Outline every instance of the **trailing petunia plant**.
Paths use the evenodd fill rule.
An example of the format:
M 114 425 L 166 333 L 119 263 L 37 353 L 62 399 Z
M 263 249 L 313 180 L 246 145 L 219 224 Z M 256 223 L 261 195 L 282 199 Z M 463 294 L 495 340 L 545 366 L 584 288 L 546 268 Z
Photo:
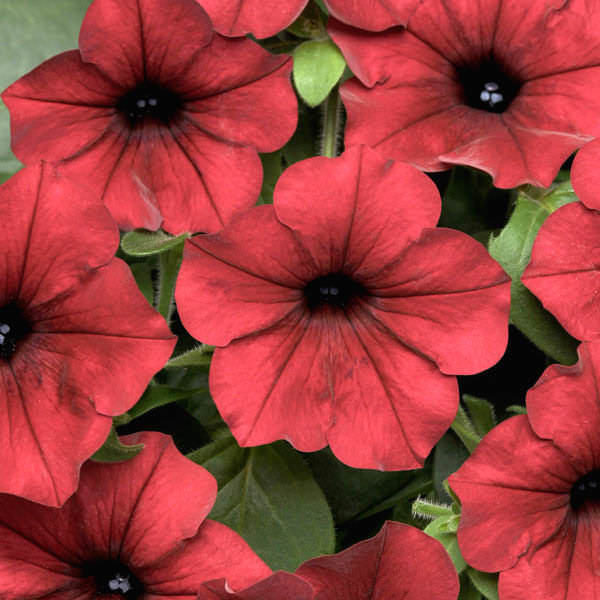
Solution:
M 600 242 L 598 157 L 600 146 L 600 3 L 588 0 L 501 0 L 3 0 L 0 4 L 0 201 L 3 229 L 0 259 L 0 592 L 2 600 L 579 600 L 600 600 Z

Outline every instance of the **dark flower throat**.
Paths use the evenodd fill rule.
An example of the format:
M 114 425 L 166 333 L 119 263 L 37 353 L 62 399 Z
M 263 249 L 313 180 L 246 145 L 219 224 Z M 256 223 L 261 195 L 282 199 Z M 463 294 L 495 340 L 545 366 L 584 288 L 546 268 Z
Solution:
M 305 297 L 309 308 L 315 310 L 324 305 L 329 305 L 344 309 L 353 299 L 366 294 L 366 290 L 358 283 L 346 275 L 339 273 L 334 273 L 319 277 L 308 283 L 304 290 Z
M 464 92 L 464 103 L 473 108 L 495 113 L 502 113 L 507 109 L 518 94 L 521 84 L 516 77 L 512 76 L 495 58 L 489 57 L 479 63 L 457 67 L 458 76 Z
M 572 508 L 576 510 L 588 502 L 592 502 L 596 503 L 600 502 L 600 469 L 596 469 L 581 477 L 581 478 L 576 481 L 571 490 L 570 497 L 570 503 Z
M 119 595 L 128 600 L 139 600 L 143 595 L 143 587 L 140 581 L 131 572 L 127 567 L 118 561 L 109 560 L 91 562 L 85 566 L 84 571 L 86 576 L 94 577 L 96 588 L 96 592 L 98 596 L 109 595 Z
M 19 308 L 15 303 L 12 302 L 0 308 L 0 359 L 9 360 L 15 352 L 19 342 L 31 333 L 31 329 L 27 321 Z
M 147 120 L 151 120 L 168 125 L 180 110 L 182 103 L 179 96 L 166 88 L 151 82 L 143 82 L 119 99 L 117 103 L 117 109 L 129 122 L 132 127 Z

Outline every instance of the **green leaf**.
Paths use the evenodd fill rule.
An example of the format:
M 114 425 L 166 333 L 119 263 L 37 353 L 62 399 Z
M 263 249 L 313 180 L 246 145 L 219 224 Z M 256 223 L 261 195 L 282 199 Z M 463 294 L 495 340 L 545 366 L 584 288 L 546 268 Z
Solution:
M 166 385 L 150 384 L 140 399 L 126 414 L 129 417 L 129 421 L 134 419 L 146 413 L 155 408 L 181 400 L 189 398 L 195 394 L 197 390 L 184 389 L 174 388 Z M 119 424 L 125 424 L 124 422 Z
M 423 531 L 442 543 L 451 558 L 458 573 L 461 573 L 467 566 L 458 546 L 457 537 L 455 532 L 458 525 L 459 515 L 455 515 L 448 517 L 440 517 L 431 522 Z
M 275 185 L 282 171 L 282 151 L 280 150 L 270 153 L 265 153 L 260 155 L 263 169 L 263 183 L 258 204 L 273 204 L 273 193 Z
M 467 567 L 467 574 L 476 589 L 488 600 L 499 600 L 498 591 L 498 574 L 487 573 L 483 573 L 472 568 L 473 567 Z
M 468 577 L 464 571 L 460 576 L 460 592 L 457 600 L 481 600 L 481 594 L 474 585 L 469 577 Z
M 527 289 L 519 280 L 530 259 L 532 246 L 539 229 L 547 217 L 561 206 L 577 200 L 568 180 L 548 190 L 542 190 L 528 186 L 520 190 L 515 208 L 506 226 L 498 236 L 490 239 L 488 248 L 492 257 L 497 260 L 512 279 L 510 321 L 539 348 L 554 360 L 564 364 L 574 364 L 577 360 L 576 349 L 578 342 L 568 334 L 564 330 L 556 320 Z
M 222 485 L 210 517 L 235 529 L 269 565 L 273 569 L 294 570 L 306 559 L 334 551 L 335 537 L 333 519 L 329 507 L 321 490 L 299 454 L 284 442 L 238 451 L 223 440 L 217 440 L 211 449 L 208 457 L 203 457 L 202 449 L 188 456 L 201 459 L 204 466 L 215 475 Z M 237 472 L 233 475 L 231 467 L 233 463 Z
M 488 433 L 496 424 L 494 409 L 492 404 L 486 400 L 466 394 L 464 394 L 461 399 L 466 406 L 472 423 L 477 434 L 482 437 Z
M 363 469 L 355 469 L 341 463 L 333 454 L 328 447 L 320 451 L 306 454 L 305 458 L 316 480 L 323 491 L 334 515 L 336 524 L 340 525 L 357 518 L 364 518 L 371 509 L 375 510 L 375 514 L 385 509 L 380 506 L 397 493 L 403 491 L 415 477 L 416 473 L 408 471 L 402 472 L 385 472 Z M 417 489 L 411 499 L 427 491 Z M 400 498 L 392 500 L 390 507 L 402 500 Z M 419 470 L 418 474 L 423 474 L 423 470 Z
M 138 257 L 142 257 L 149 256 L 161 253 L 183 244 L 184 240 L 191 236 L 187 233 L 181 234 L 178 236 L 173 236 L 166 233 L 161 230 L 155 231 L 150 231 L 142 229 L 137 229 L 132 231 L 125 233 L 121 240 L 121 249 L 127 254 Z
M 77 48 L 78 32 L 86 10 L 91 0 L 3 0 L 0 4 L 0 38 L 3 42 L 0 46 L 0 91 L 48 58 L 65 50 Z M 10 150 L 10 132 L 8 110 L 0 100 L 0 171 L 10 173 L 16 171 L 21 165 Z
M 122 444 L 113 425 L 106 440 L 100 449 L 92 455 L 91 460 L 105 463 L 122 462 L 130 459 L 136 456 L 143 448 L 145 444 L 137 444 L 129 446 Z
M 320 41 L 308 41 L 303 43 L 295 49 L 294 54 L 293 77 L 296 88 L 301 98 L 310 106 L 315 106 L 323 102 L 343 74 L 346 64 L 343 55 L 334 43 L 330 39 Z
M 446 493 L 443 483 L 449 475 L 455 472 L 463 463 L 468 458 L 469 454 L 462 443 L 452 431 L 448 431 L 441 439 L 435 447 L 433 459 L 433 479 L 435 492 L 440 500 L 446 502 L 451 502 L 453 499 Z
M 169 360 L 165 366 L 165 368 L 178 368 L 201 367 L 207 367 L 210 363 L 214 349 L 215 347 L 203 344 Z
M 146 262 L 137 262 L 129 265 L 138 287 L 148 302 L 153 306 L 154 297 L 155 293 L 153 280 L 152 277 L 152 266 Z
M 316 4 L 309 3 L 298 18 L 287 28 L 287 31 L 298 37 L 306 39 L 318 39 L 327 35 L 326 28 L 326 19 L 324 14 Z

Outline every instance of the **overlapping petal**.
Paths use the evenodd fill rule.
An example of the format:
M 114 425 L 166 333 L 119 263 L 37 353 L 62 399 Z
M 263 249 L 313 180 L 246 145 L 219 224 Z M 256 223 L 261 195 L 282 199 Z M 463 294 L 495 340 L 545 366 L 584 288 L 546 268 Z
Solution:
M 203 584 L 198 595 L 198 600 L 313 600 L 313 590 L 308 582 L 295 575 L 282 571 L 278 571 L 248 588 L 238 591 L 232 591 L 224 580 L 217 580 Z
M 351 149 L 338 159 L 314 158 L 291 166 L 276 185 L 274 206 L 257 207 L 239 215 L 221 233 L 188 241 L 175 295 L 182 322 L 191 334 L 206 343 L 227 346 L 216 350 L 210 373 L 211 392 L 222 415 L 241 445 L 258 445 L 284 437 L 300 450 L 313 451 L 329 443 L 337 457 L 352 466 L 385 469 L 408 469 L 420 466 L 442 432 L 449 427 L 457 407 L 456 380 L 443 373 L 474 372 L 492 365 L 505 349 L 509 299 L 508 278 L 480 245 L 458 231 L 431 231 L 439 215 L 440 199 L 431 181 L 411 167 L 386 160 L 373 151 L 363 147 Z M 322 299 L 332 285 L 332 294 L 349 294 L 347 299 Z M 467 261 L 470 280 L 457 271 L 460 261 Z
M 510 188 L 526 182 L 548 187 L 562 163 L 572 152 L 597 134 L 598 90 L 600 83 L 600 45 L 595 34 L 600 20 L 600 9 L 581 0 L 554 7 L 541 0 L 526 5 L 490 0 L 477 4 L 454 0 L 450 2 L 421 3 L 410 18 L 406 29 L 391 29 L 376 35 L 358 31 L 332 18 L 329 30 L 359 80 L 350 80 L 342 86 L 341 92 L 348 114 L 346 146 L 367 143 L 391 157 L 409 162 L 425 170 L 444 170 L 451 164 L 466 164 L 486 171 L 492 175 L 496 186 Z M 465 72 L 474 72 L 490 60 L 516 83 L 516 97 L 500 112 L 487 111 L 490 107 L 471 104 L 464 82 Z M 578 42 L 565 48 L 565 35 Z M 495 71 L 487 76 L 494 82 Z
M 3 540 L 0 552 L 0 591 L 7 600 L 44 597 L 92 599 L 98 596 L 93 571 L 96 561 L 112 561 L 125 567 L 141 581 L 145 597 L 193 600 L 203 581 L 224 577 L 243 588 L 268 575 L 270 570 L 235 533 L 222 525 L 204 520 L 216 497 L 216 483 L 209 473 L 181 456 L 167 436 L 151 433 L 130 438 L 127 443 L 143 442 L 144 450 L 132 460 L 117 464 L 86 463 L 82 469 L 79 491 L 59 509 L 44 507 L 7 495 L 0 496 L 1 513 L 0 524 Z
M 600 215 L 595 211 L 587 209 L 579 203 L 573 203 L 562 207 L 549 216 L 541 227 L 532 249 L 531 261 L 523 273 L 522 281 L 541 301 L 571 335 L 582 340 L 596 339 L 600 334 L 600 312 L 597 301 L 598 290 L 600 286 L 600 248 L 598 244 L 598 236 L 600 232 Z
M 1 440 L 1 490 L 54 506 L 61 505 L 76 488 L 80 464 L 101 446 L 111 427 L 111 416 L 125 412 L 138 400 L 151 376 L 167 361 L 175 342 L 164 321 L 148 304 L 139 291 L 127 266 L 113 256 L 118 240 L 118 233 L 110 216 L 98 199 L 88 196 L 45 164 L 27 168 L 13 177 L 1 190 L 4 211 L 10 225 L 0 259 L 5 275 L 0 293 L 0 308 L 10 332 L 3 331 L 0 361 L 0 402 L 3 415 Z M 16 339 L 6 338 L 16 332 Z
M 414 527 L 394 522 L 386 522 L 380 532 L 374 537 L 358 543 L 335 555 L 316 558 L 306 562 L 297 569 L 296 573 L 310 582 L 315 589 L 317 597 L 321 600 L 336 600 L 340 598 L 402 598 L 406 600 L 427 600 L 433 598 L 440 600 L 453 600 L 457 598 L 459 590 L 458 577 L 448 555 L 440 543 Z
M 254 205 L 260 191 L 262 170 L 257 151 L 270 152 L 282 146 L 293 133 L 297 119 L 297 102 L 290 83 L 291 62 L 286 56 L 273 56 L 248 39 L 229 40 L 213 33 L 209 18 L 196 0 L 129 0 L 122 2 L 95 0 L 87 13 L 80 33 L 80 50 L 64 53 L 47 61 L 6 89 L 2 97 L 10 110 L 14 152 L 27 164 L 42 158 L 59 162 L 65 174 L 100 194 L 122 229 L 163 227 L 174 234 L 186 231 L 218 231 L 238 210 Z
M 571 170 L 571 178 L 574 191 L 582 202 L 589 208 L 596 210 L 600 209 L 600 173 L 597 167 L 600 159 L 600 140 L 594 140 L 582 148 L 577 154 L 573 162 Z

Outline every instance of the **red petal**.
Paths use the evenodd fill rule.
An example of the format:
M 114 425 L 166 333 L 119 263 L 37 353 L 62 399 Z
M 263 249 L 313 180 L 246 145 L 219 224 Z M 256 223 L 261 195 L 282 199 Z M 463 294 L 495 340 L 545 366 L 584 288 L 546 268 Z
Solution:
M 597 242 L 600 231 L 600 214 L 587 209 L 579 203 L 572 203 L 558 209 L 546 219 L 537 236 L 532 250 L 531 261 L 523 273 L 522 281 L 542 302 L 546 309 L 550 311 L 570 334 L 581 340 L 588 340 L 600 336 L 600 311 L 595 300 L 600 286 L 600 248 Z
M 600 209 L 600 170 L 597 168 L 600 160 L 600 140 L 596 140 L 588 144 L 578 152 L 572 165 L 571 174 L 573 189 L 581 201 L 589 208 L 597 210 Z
M 510 305 L 510 280 L 498 264 L 490 258 L 485 248 L 467 235 L 448 229 L 429 229 L 396 260 L 386 265 L 382 262 L 380 271 L 364 282 L 370 290 L 369 308 L 375 317 L 408 345 L 437 363 L 442 372 L 450 374 L 473 374 L 490 367 L 502 357 L 508 341 L 508 317 Z
M 313 600 L 313 588 L 304 580 L 293 574 L 282 571 L 278 571 L 252 586 L 240 591 L 230 591 L 230 585 L 224 580 L 218 580 L 205 583 L 199 591 L 198 600 Z
M 181 75 L 188 68 L 195 57 L 195 53 L 211 41 L 212 33 L 211 23 L 203 9 L 193 0 L 95 0 L 88 9 L 80 31 L 79 44 L 84 61 L 95 64 L 105 75 L 124 86 L 131 88 L 144 80 L 164 83 Z
M 527 395 L 528 416 L 533 430 L 540 438 L 550 439 L 553 443 L 570 457 L 582 476 L 600 465 L 600 439 L 597 433 L 600 428 L 600 398 L 597 383 L 600 371 L 600 346 L 596 343 L 582 343 L 578 348 L 579 360 L 574 366 L 553 365 L 548 368 Z
M 388 521 L 377 536 L 358 543 L 335 555 L 312 559 L 300 566 L 296 573 L 307 580 L 313 585 L 320 600 L 337 600 L 343 598 L 401 598 L 405 600 L 456 600 L 459 590 L 458 577 L 448 555 L 440 543 L 414 527 Z
M 277 222 L 272 206 L 260 206 L 247 211 L 234 220 L 228 228 L 219 234 L 208 236 L 197 236 L 186 242 L 183 262 L 179 273 L 175 296 L 182 323 L 193 336 L 207 343 L 225 345 L 233 339 L 268 327 L 278 322 L 303 302 L 303 287 L 314 277 L 316 270 L 303 248 L 297 243 L 291 231 Z
M 419 237 L 423 228 L 436 226 L 441 207 L 439 194 L 429 178 L 408 165 L 387 160 L 364 145 L 347 151 L 337 159 L 318 157 L 295 163 L 284 172 L 276 185 L 274 204 L 277 215 L 281 222 L 293 229 L 297 238 L 307 249 L 322 273 L 343 271 L 359 280 L 368 277 L 396 258 L 408 245 Z
M 223 0 L 198 0 L 206 10 L 211 18 L 215 29 L 221 34 L 229 36 L 242 36 L 251 32 L 256 38 L 266 38 L 275 35 L 291 24 L 300 14 L 309 0 L 254 0 L 238 0 L 234 2 L 223 2 Z
M 569 511 L 569 495 L 572 484 L 578 477 L 566 456 L 549 442 L 539 439 L 530 428 L 525 415 L 514 417 L 495 427 L 479 444 L 472 455 L 455 474 L 449 477 L 450 485 L 459 497 L 462 508 L 458 539 L 461 551 L 467 562 L 477 569 L 494 572 L 513 567 L 521 557 L 531 549 L 537 549 L 559 531 Z
M 19 361 L 14 368 L 18 377 L 26 377 L 34 356 L 40 371 L 49 370 L 44 376 L 54 381 L 58 399 L 64 386 L 72 392 L 84 395 L 101 414 L 112 415 L 121 414 L 133 406 L 146 387 L 150 379 L 167 361 L 177 340 L 170 332 L 163 318 L 152 309 L 139 290 L 127 264 L 115 258 L 110 264 L 100 269 L 81 282 L 80 286 L 69 295 L 54 300 L 43 306 L 31 308 L 32 327 L 34 331 L 30 339 L 31 347 L 14 355 Z M 32 388 L 32 398 L 37 396 Z
M 405 25 L 412 14 L 419 4 L 419 0 L 403 0 L 391 2 L 384 0 L 324 0 L 331 15 L 338 19 L 355 27 L 373 31 L 381 31 L 396 25 Z
M 203 582 L 219 578 L 226 578 L 228 585 L 235 589 L 244 588 L 271 574 L 271 570 L 236 532 L 221 524 L 207 519 L 200 527 L 196 536 L 189 540 L 182 549 L 162 558 L 155 565 L 149 565 L 140 572 L 147 585 L 148 600 L 164 600 L 165 596 L 179 600 L 196 600 L 198 591 Z M 191 489 L 192 494 L 199 493 Z

